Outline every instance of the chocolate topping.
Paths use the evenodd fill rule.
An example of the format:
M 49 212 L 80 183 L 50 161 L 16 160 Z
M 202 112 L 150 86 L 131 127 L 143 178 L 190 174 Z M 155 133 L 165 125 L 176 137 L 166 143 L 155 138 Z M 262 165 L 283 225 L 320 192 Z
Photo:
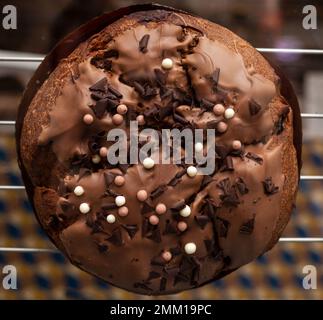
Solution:
M 41 222 L 55 242 L 72 260 L 86 270 L 120 287 L 146 294 L 165 294 L 199 286 L 252 260 L 273 245 L 282 231 L 289 208 L 281 204 L 293 202 L 297 179 L 293 166 L 286 172 L 283 160 L 288 154 L 290 163 L 294 164 L 295 156 L 291 141 L 291 109 L 279 95 L 274 81 L 276 76 L 261 56 L 247 44 L 226 30 L 188 15 L 167 10 L 140 12 L 120 18 L 113 27 L 102 25 L 96 36 L 82 39 L 82 44 L 63 60 L 36 95 L 28 110 L 22 137 L 22 145 L 32 145 L 29 151 L 23 146 L 23 162 L 33 183 L 35 207 Z M 147 171 L 141 164 L 111 164 L 101 155 L 96 163 L 92 158 L 101 154 L 102 146 L 109 150 L 111 144 L 106 138 L 109 131 L 117 127 L 124 130 L 130 139 L 129 124 L 139 115 L 144 117 L 143 127 L 152 127 L 160 132 L 164 128 L 214 129 L 215 170 L 211 175 L 190 177 L 185 164 L 157 164 Z M 235 110 L 234 118 L 229 119 L 215 114 L 212 109 L 216 103 Z M 115 124 L 113 116 L 119 115 L 119 104 L 125 104 L 127 109 L 121 124 Z M 42 106 L 40 125 L 29 131 L 28 126 L 38 122 L 37 106 Z M 163 58 L 172 59 L 172 69 L 162 68 Z M 243 147 L 237 151 L 232 151 L 232 142 L 239 139 Z M 141 202 L 136 195 L 139 190 L 147 192 L 147 199 Z M 88 114 L 93 116 L 93 122 L 87 125 L 82 118 Z M 165 204 L 166 212 L 157 213 L 157 204 Z M 124 181 L 123 185 L 116 185 L 114 178 L 121 175 Z M 223 132 L 218 131 L 219 122 L 225 122 L 227 129 Z M 85 192 L 80 196 L 73 191 L 80 185 Z M 256 71 L 251 73 L 245 66 L 253 63 Z M 41 163 L 40 174 L 36 172 L 34 163 Z M 60 85 L 55 94 L 51 90 L 56 82 Z M 81 205 L 89 208 L 89 212 L 80 212 Z M 37 132 L 36 137 L 30 137 L 30 132 Z M 286 181 L 291 181 L 292 187 L 287 187 Z

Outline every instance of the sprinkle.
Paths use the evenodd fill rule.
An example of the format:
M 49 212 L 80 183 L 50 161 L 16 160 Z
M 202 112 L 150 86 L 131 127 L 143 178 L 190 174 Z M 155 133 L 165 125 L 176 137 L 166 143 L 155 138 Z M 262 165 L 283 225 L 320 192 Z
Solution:
M 172 259 L 172 255 L 170 251 L 164 251 L 162 254 L 162 258 L 166 261 L 168 262 L 169 261 Z
M 138 200 L 143 202 L 144 201 L 148 198 L 148 195 L 146 190 L 139 190 L 137 193 L 137 198 Z
M 195 145 L 195 152 L 201 152 L 203 149 L 203 143 L 199 142 L 198 141 Z
M 191 208 L 187 205 L 185 205 L 185 207 L 183 209 L 179 211 L 179 213 L 182 217 L 186 217 L 190 216 L 191 212 Z
M 225 119 L 230 119 L 234 117 L 235 113 L 234 109 L 230 107 L 225 110 L 224 115 Z
M 115 199 L 115 203 L 118 207 L 122 207 L 126 202 L 126 200 L 124 196 L 117 196 Z
M 116 114 L 112 116 L 112 120 L 114 124 L 118 126 L 119 125 L 123 122 L 124 118 L 123 117 L 121 114 Z
M 159 222 L 159 218 L 155 215 L 151 215 L 149 218 L 149 223 L 153 225 L 157 225 Z
M 113 214 L 109 214 L 106 218 L 107 222 L 111 224 L 114 223 L 115 223 L 116 219 L 116 218 Z
M 123 206 L 119 208 L 118 211 L 118 215 L 122 217 L 124 217 L 128 215 L 129 211 L 127 207 L 125 206 Z
M 185 244 L 184 249 L 187 255 L 188 254 L 194 254 L 196 251 L 196 244 L 192 242 Z
M 190 177 L 195 177 L 197 175 L 197 171 L 196 167 L 192 166 L 189 166 L 187 169 L 187 175 Z
M 79 207 L 80 212 L 84 214 L 88 213 L 90 211 L 90 207 L 88 203 L 81 203 Z
M 84 194 L 84 190 L 82 186 L 76 186 L 74 190 L 74 194 L 77 196 L 80 196 Z
M 213 107 L 213 111 L 215 115 L 219 116 L 223 115 L 223 114 L 225 110 L 224 106 L 221 104 L 217 104 Z
M 144 115 L 138 115 L 136 118 L 137 123 L 138 121 L 138 125 L 144 125 L 145 124 L 145 120 Z
M 83 122 L 88 125 L 92 124 L 94 120 L 93 116 L 90 114 L 85 114 L 83 118 Z
M 163 59 L 162 63 L 162 67 L 165 69 L 171 69 L 173 66 L 173 62 L 170 58 L 166 58 L 164 59 Z
M 101 147 L 99 151 L 100 156 L 103 157 L 107 157 L 108 151 L 109 150 L 105 147 Z
M 151 35 L 147 34 L 143 36 L 139 42 L 139 49 L 142 53 L 146 53 L 147 51 L 148 42 L 150 37 L 150 36 Z
M 155 209 L 156 213 L 160 215 L 165 213 L 167 210 L 167 208 L 165 204 L 161 203 L 157 204 L 157 205 Z
M 118 186 L 122 186 L 125 182 L 125 178 L 123 176 L 117 175 L 119 176 L 116 176 L 114 180 L 114 184 Z
M 143 160 L 143 164 L 144 168 L 149 169 L 150 169 L 154 167 L 155 163 L 153 159 L 149 157 L 148 157 Z
M 101 157 L 100 156 L 96 154 L 97 155 L 92 156 L 92 161 L 95 165 L 96 164 L 100 163 L 101 159 Z
M 221 122 L 218 123 L 217 128 L 218 132 L 223 133 L 227 130 L 227 125 L 226 123 L 221 121 Z
M 234 140 L 232 143 L 232 147 L 234 150 L 238 150 L 241 149 L 242 145 L 240 141 L 238 140 Z
M 180 221 L 179 223 L 178 221 L 177 227 L 179 231 L 184 232 L 187 228 L 188 226 L 186 222 L 182 221 Z
M 127 113 L 128 109 L 126 105 L 125 104 L 121 104 L 117 106 L 117 113 L 118 113 L 122 115 Z

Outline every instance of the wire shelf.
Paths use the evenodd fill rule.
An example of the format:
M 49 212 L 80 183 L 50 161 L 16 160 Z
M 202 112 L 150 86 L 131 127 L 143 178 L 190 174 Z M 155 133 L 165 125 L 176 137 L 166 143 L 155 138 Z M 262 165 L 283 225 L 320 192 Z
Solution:
M 296 54 L 302 54 L 319 55 L 323 54 L 323 50 L 319 49 L 306 49 L 284 48 L 256 48 L 259 52 L 266 53 Z M 13 252 L 24 253 L 28 252 L 31 253 L 60 253 L 60 251 L 54 248 L 33 248 L 11 247 L 0 247 L 0 252 L 3 253 Z M 15 56 L 0 56 L 0 62 L 41 63 L 45 58 L 41 56 Z M 323 237 L 283 237 L 279 239 L 279 243 L 323 243 Z M 323 181 L 323 175 L 301 175 L 300 178 L 303 181 Z M 302 113 L 301 116 L 304 119 L 323 119 L 323 113 Z M 0 185 L 0 190 L 25 190 L 25 187 L 21 185 Z M 10 120 L 0 120 L 0 126 L 14 126 L 16 121 Z

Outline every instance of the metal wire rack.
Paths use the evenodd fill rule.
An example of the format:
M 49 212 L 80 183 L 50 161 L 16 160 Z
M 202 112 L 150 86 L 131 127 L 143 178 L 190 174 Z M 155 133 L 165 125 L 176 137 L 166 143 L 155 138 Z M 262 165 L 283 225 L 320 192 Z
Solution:
M 283 53 L 296 54 L 323 55 L 323 50 L 319 49 L 311 49 L 277 48 L 257 48 L 258 51 L 264 53 L 278 53 L 285 54 Z M 12 247 L 0 247 L 0 252 L 15 252 L 22 253 L 20 252 L 39 253 L 52 253 L 59 252 L 56 248 L 34 248 Z M 13 62 L 24 63 L 28 62 L 33 63 L 41 63 L 44 59 L 43 57 L 23 56 L 0 56 L 0 63 L 9 63 Z M 288 242 L 295 243 L 323 243 L 323 237 L 283 237 L 279 239 L 279 243 L 284 243 Z M 323 181 L 323 175 L 301 175 L 300 179 L 306 181 Z M 301 113 L 301 117 L 304 119 L 323 119 L 323 113 Z M 0 190 L 12 190 L 14 191 L 25 190 L 25 187 L 22 185 L 0 185 Z M 0 126 L 14 126 L 16 121 L 10 120 L 0 120 Z

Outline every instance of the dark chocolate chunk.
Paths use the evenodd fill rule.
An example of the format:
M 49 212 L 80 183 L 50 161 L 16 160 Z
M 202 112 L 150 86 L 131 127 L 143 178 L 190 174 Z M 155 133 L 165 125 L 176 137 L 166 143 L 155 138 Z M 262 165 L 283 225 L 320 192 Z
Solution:
M 160 185 L 160 186 L 156 188 L 156 189 L 151 192 L 150 197 L 153 200 L 157 198 L 161 195 L 166 191 L 167 187 L 166 185 Z
M 104 204 L 101 206 L 101 210 L 102 209 L 105 211 L 116 209 L 118 206 L 114 203 L 109 203 L 108 204 Z
M 106 187 L 108 188 L 114 180 L 115 178 L 115 174 L 104 172 L 104 176 Z
M 263 163 L 263 158 L 256 154 L 251 152 L 248 152 L 245 156 L 245 157 L 254 161 L 260 164 L 261 166 Z
M 232 171 L 234 170 L 233 161 L 231 156 L 226 156 L 224 160 L 223 167 L 221 171 Z
M 143 36 L 139 42 L 139 49 L 142 53 L 146 53 L 147 51 L 147 47 L 150 36 L 151 35 L 147 34 Z
M 182 200 L 180 201 L 174 205 L 171 209 L 177 211 L 179 211 L 185 208 L 186 205 L 184 200 Z
M 176 226 L 175 226 L 173 222 L 172 222 L 168 219 L 166 220 L 165 229 L 163 233 L 164 235 L 169 234 L 176 234 L 177 232 Z
M 161 235 L 159 226 L 157 225 L 158 226 L 153 226 L 152 230 L 146 235 L 146 239 L 147 238 L 157 243 L 160 243 L 161 241 Z
M 244 195 L 248 193 L 249 191 L 249 190 L 246 185 L 244 181 L 244 180 L 240 177 L 236 179 L 235 184 L 236 185 L 238 190 L 241 195 Z
M 168 278 L 162 277 L 160 283 L 160 289 L 159 287 L 160 291 L 164 291 L 166 289 L 167 279 Z
M 111 71 L 112 67 L 112 61 L 107 59 L 105 59 L 99 56 L 96 56 L 91 59 L 90 63 L 96 67 L 97 68 L 103 69 L 107 71 Z
M 98 250 L 101 254 L 102 253 L 108 251 L 108 246 L 105 244 L 97 244 Z
M 261 110 L 261 106 L 256 102 L 254 100 L 250 100 L 249 103 L 249 112 L 251 116 L 253 116 L 257 115 L 260 110 Z
M 176 113 L 174 113 L 173 116 L 174 120 L 180 123 L 181 124 L 185 125 L 189 123 L 189 121 L 184 118 L 183 117 Z
M 111 236 L 106 239 L 108 241 L 117 246 L 121 246 L 123 245 L 123 241 L 120 226 L 113 231 Z
M 151 212 L 155 209 L 154 208 L 150 206 L 147 202 L 144 202 L 141 210 L 141 214 L 146 214 Z
M 160 278 L 161 276 L 161 274 L 157 272 L 153 271 L 152 270 L 149 274 L 148 279 L 147 277 L 147 281 L 154 280 L 152 279 Z
M 93 111 L 97 118 L 102 119 L 107 109 L 108 101 L 107 99 L 102 99 L 98 101 L 97 101 L 95 105 L 92 105 L 92 107 Z
M 108 89 L 117 99 L 121 99 L 123 96 L 118 90 L 109 85 L 108 88 Z
M 227 236 L 228 231 L 230 224 L 228 221 L 219 217 L 217 217 L 215 221 L 217 232 L 220 238 L 221 237 L 226 238 Z
M 145 94 L 145 89 L 139 82 L 135 81 L 134 80 L 133 85 L 134 89 L 138 92 L 140 96 L 144 96 Z
M 273 180 L 272 182 L 272 177 L 268 177 L 262 182 L 263 184 L 265 194 L 270 195 L 277 193 L 279 191 L 279 187 L 274 185 Z
M 95 91 L 106 92 L 107 88 L 107 81 L 106 77 L 105 77 L 101 79 L 89 88 L 90 91 Z
M 203 209 L 203 213 L 211 219 L 215 216 L 216 209 L 212 202 L 210 201 L 206 201 L 204 206 Z
M 122 227 L 126 230 L 130 237 L 132 239 L 138 231 L 139 229 L 137 225 L 133 225 L 123 224 Z
M 239 230 L 240 233 L 242 234 L 249 235 L 253 232 L 254 226 L 255 217 L 251 218 L 253 219 L 250 219 L 241 225 L 240 229 Z
M 231 182 L 230 182 L 229 178 L 226 178 L 222 180 L 216 185 L 223 191 L 223 194 L 219 196 L 222 201 L 222 204 L 230 206 L 237 206 L 240 202 L 236 191 L 235 186 L 231 186 Z
M 210 220 L 210 218 L 206 215 L 197 215 L 199 216 L 195 216 L 195 219 L 197 223 L 200 227 L 202 229 L 204 229 L 206 225 Z
M 104 58 L 118 58 L 119 56 L 119 52 L 115 49 L 111 49 L 104 52 Z

